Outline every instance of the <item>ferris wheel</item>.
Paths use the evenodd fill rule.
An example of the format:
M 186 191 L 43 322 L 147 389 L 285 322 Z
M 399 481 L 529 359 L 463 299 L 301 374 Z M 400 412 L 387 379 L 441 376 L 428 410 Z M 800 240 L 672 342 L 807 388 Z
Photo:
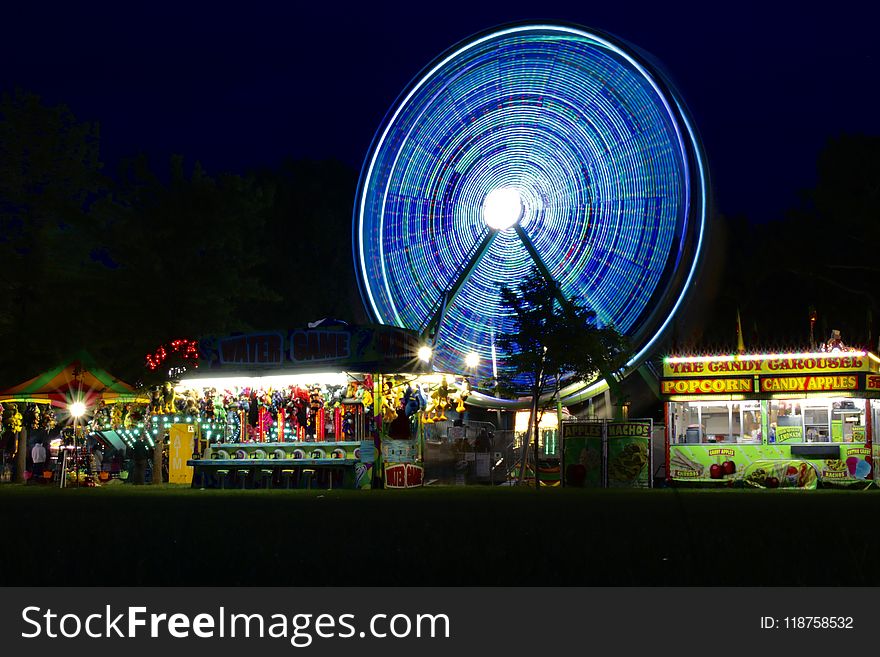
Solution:
M 378 130 L 363 167 L 354 212 L 354 258 L 364 304 L 377 322 L 418 330 L 432 343 L 435 370 L 473 374 L 474 382 L 493 378 L 509 366 L 496 338 L 512 329 L 512 317 L 500 306 L 500 286 L 515 287 L 533 266 L 558 284 L 565 298 L 576 297 L 597 313 L 600 325 L 614 324 L 636 346 L 629 367 L 642 363 L 665 331 L 691 288 L 706 223 L 707 177 L 697 135 L 676 93 L 656 68 L 630 46 L 601 32 L 567 24 L 517 24 L 494 29 L 458 44 L 432 62 L 399 97 Z M 567 388 L 566 395 L 581 394 L 585 385 Z

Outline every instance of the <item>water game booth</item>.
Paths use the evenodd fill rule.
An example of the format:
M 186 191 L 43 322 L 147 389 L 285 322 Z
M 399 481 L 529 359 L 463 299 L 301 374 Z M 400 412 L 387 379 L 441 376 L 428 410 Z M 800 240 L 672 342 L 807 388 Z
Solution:
M 432 373 L 426 359 L 419 358 L 420 340 L 416 331 L 377 325 L 355 326 L 341 323 L 279 332 L 262 332 L 199 339 L 199 367 L 187 373 L 173 389 L 172 407 L 181 410 L 192 423 L 170 437 L 169 480 L 175 483 L 189 483 L 198 488 L 406 488 L 424 485 L 424 426 L 461 412 L 470 389 L 466 378 Z
M 741 485 L 758 488 L 870 487 L 878 475 L 872 465 L 878 455 L 875 441 L 880 403 L 880 358 L 866 351 L 838 351 L 828 352 L 670 357 L 664 359 L 660 387 L 666 414 L 666 480 L 675 485 Z

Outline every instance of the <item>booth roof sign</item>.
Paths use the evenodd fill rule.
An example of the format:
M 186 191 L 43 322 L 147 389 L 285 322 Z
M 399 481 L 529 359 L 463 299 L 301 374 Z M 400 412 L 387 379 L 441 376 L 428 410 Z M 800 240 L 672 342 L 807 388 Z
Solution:
M 861 351 L 834 353 L 764 354 L 707 357 L 670 357 L 663 360 L 663 377 L 679 379 L 686 378 L 704 379 L 731 376 L 766 375 L 801 375 L 824 374 L 838 375 L 844 373 L 880 373 L 880 359 L 873 354 Z
M 415 361 L 419 343 L 417 332 L 404 329 L 377 325 L 357 326 L 346 325 L 292 330 L 285 332 L 266 332 L 205 337 L 199 340 L 200 369 L 213 370 L 245 366 L 263 369 L 283 367 L 333 366 L 344 368 L 360 365 L 375 365 Z

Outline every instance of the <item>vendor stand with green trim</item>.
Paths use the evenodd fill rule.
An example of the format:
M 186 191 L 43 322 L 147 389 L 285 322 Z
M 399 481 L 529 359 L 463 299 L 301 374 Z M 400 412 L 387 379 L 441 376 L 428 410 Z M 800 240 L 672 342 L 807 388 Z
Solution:
M 739 484 L 759 488 L 871 487 L 877 475 L 872 463 L 877 456 L 873 438 L 878 422 L 880 387 L 880 358 L 866 351 L 836 351 L 832 352 L 669 357 L 664 359 L 660 390 L 665 404 L 666 434 L 666 478 L 672 484 L 728 485 Z

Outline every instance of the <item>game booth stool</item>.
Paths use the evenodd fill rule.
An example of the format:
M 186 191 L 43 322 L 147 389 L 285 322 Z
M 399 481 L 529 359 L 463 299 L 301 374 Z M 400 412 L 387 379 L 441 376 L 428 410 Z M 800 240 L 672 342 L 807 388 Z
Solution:
M 358 442 L 346 441 L 324 443 L 320 448 L 314 443 L 276 443 L 272 452 L 266 455 L 265 444 L 256 443 L 252 444 L 221 445 L 211 453 L 210 458 L 190 459 L 186 464 L 193 468 L 192 486 L 200 488 L 226 488 L 231 474 L 237 488 L 255 487 L 264 488 L 312 488 L 318 485 L 323 488 L 347 488 L 352 489 L 369 487 L 370 481 L 366 476 L 372 463 L 369 459 L 375 452 L 372 440 Z

